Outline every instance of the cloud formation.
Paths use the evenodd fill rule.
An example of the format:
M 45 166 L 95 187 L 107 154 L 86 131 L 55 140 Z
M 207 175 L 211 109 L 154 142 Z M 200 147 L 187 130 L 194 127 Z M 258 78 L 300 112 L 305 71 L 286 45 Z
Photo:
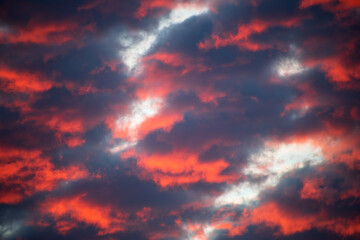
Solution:
M 0 2 L 0 239 L 94 239 L 98 240 L 121 239 L 145 240 L 316 239 L 358 239 L 360 235 L 360 164 L 360 109 L 359 2 L 352 0 L 182 0 L 174 1 L 152 0 L 121 1 L 109 0 L 73 1 L 35 1 L 14 0 Z

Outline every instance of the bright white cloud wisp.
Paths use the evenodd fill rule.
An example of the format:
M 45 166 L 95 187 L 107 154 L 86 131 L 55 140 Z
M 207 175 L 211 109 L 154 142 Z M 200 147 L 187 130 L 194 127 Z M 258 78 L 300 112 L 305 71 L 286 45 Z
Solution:
M 146 99 L 135 102 L 131 105 L 130 110 L 127 114 L 119 118 L 117 122 L 117 125 L 119 129 L 128 133 L 128 138 L 119 145 L 114 147 L 109 151 L 113 152 L 118 152 L 126 149 L 133 146 L 137 143 L 137 136 L 139 127 L 145 120 L 154 116 L 159 112 L 163 104 L 163 100 L 160 98 L 148 98 Z
M 140 58 L 146 54 L 156 42 L 159 35 L 163 30 L 176 24 L 179 24 L 190 18 L 194 16 L 200 15 L 207 12 L 209 8 L 205 7 L 190 6 L 186 7 L 180 7 L 172 10 L 169 15 L 160 19 L 158 24 L 156 28 L 151 31 L 140 31 L 133 33 L 124 33 L 120 38 L 120 43 L 124 49 L 120 51 L 121 58 L 124 63 L 128 68 L 129 72 L 130 71 L 134 70 L 139 63 Z
M 248 205 L 257 201 L 260 193 L 270 187 L 276 186 L 283 175 L 293 170 L 301 168 L 308 164 L 311 165 L 317 165 L 323 161 L 323 156 L 320 148 L 312 145 L 310 141 L 305 143 L 300 143 L 282 144 L 276 147 L 267 147 L 259 153 L 253 155 L 250 159 L 250 163 L 243 171 L 244 174 L 250 178 L 262 178 L 266 179 L 258 183 L 249 181 L 245 181 L 233 186 L 215 200 L 215 205 L 218 207 L 225 205 L 234 205 L 241 204 Z
M 306 69 L 301 63 L 300 61 L 295 58 L 284 58 L 280 60 L 275 64 L 275 70 L 279 76 L 283 77 L 290 76 L 294 75 L 299 74 L 305 71 Z
M 124 49 L 120 51 L 120 55 L 124 64 L 128 67 L 128 71 L 133 73 L 139 70 L 139 64 L 140 60 L 151 48 L 156 42 L 160 33 L 166 29 L 172 26 L 183 22 L 191 17 L 203 14 L 208 11 L 208 7 L 188 6 L 186 7 L 181 7 L 173 9 L 168 16 L 160 18 L 156 28 L 151 31 L 145 31 L 127 32 L 120 36 L 120 43 Z M 136 145 L 137 142 L 138 128 L 145 120 L 156 115 L 161 110 L 163 99 L 155 97 L 142 100 L 132 103 L 131 109 L 128 114 L 119 118 L 117 122 L 118 129 L 128 131 L 128 138 L 120 143 L 120 144 L 110 149 L 113 153 L 125 150 Z
M 135 134 L 135 132 L 138 126 L 142 123 L 148 118 L 153 116 L 157 114 L 161 107 L 162 101 L 160 98 L 148 98 L 144 100 L 136 102 L 132 104 L 130 113 L 124 116 L 120 117 L 118 121 L 117 122 L 118 127 L 120 128 L 129 130 L 130 134 L 131 135 Z

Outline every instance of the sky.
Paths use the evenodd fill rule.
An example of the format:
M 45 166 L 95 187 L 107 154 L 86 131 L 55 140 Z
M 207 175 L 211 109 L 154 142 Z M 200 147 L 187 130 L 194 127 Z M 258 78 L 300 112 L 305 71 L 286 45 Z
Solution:
M 9 240 L 234 240 L 279 240 L 360 239 L 360 0 L 78 0 L 2 0 L 0 4 L 0 239 Z

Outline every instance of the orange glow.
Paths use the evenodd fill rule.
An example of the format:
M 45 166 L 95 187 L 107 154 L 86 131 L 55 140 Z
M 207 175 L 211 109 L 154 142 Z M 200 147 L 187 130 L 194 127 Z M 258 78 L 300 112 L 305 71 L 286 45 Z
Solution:
M 47 120 L 46 125 L 48 125 L 50 128 L 55 129 L 61 132 L 65 132 L 72 133 L 80 132 L 84 131 L 83 122 L 83 120 L 81 119 L 64 119 L 63 117 L 54 115 Z
M 171 9 L 174 4 L 174 2 L 166 0 L 142 0 L 141 3 L 140 7 L 137 10 L 135 14 L 135 17 L 140 19 L 145 17 L 148 13 L 151 10 L 155 8 L 166 8 Z
M 353 107 L 351 110 L 351 117 L 355 120 L 359 121 L 360 119 L 360 111 L 359 107 Z
M 52 216 L 57 220 L 61 220 L 62 217 L 69 216 L 74 222 L 78 221 L 83 222 L 90 225 L 93 225 L 101 229 L 99 235 L 111 233 L 124 230 L 124 225 L 126 222 L 127 215 L 119 211 L 108 206 L 100 206 L 89 202 L 84 199 L 85 195 L 82 195 L 71 198 L 57 199 L 50 199 L 43 203 L 41 210 L 44 214 L 48 214 Z M 72 224 L 65 224 L 65 230 L 68 230 L 76 226 Z M 60 225 L 58 230 L 61 232 L 63 230 L 63 226 Z
M 27 93 L 40 92 L 45 91 L 50 89 L 54 84 L 53 82 L 36 73 L 23 72 L 19 72 L 4 68 L 0 68 L 0 82 L 2 90 L 8 92 L 14 92 Z
M 279 232 L 285 235 L 289 235 L 294 233 L 303 231 L 308 230 L 312 228 L 312 223 L 317 220 L 317 216 L 310 215 L 290 213 L 285 211 L 279 207 L 276 203 L 267 203 L 253 210 L 250 217 L 251 224 L 257 224 L 264 223 L 268 226 L 274 227 L 279 225 L 280 229 Z
M 76 147 L 81 145 L 86 142 L 85 141 L 85 140 L 80 137 L 73 137 L 65 139 L 66 144 L 70 147 Z
M 0 169 L 0 180 L 3 185 L 13 189 L 8 192 L 3 192 L 0 198 L 1 202 L 6 203 L 18 203 L 24 196 L 29 196 L 39 191 L 48 191 L 54 189 L 60 181 L 81 179 L 88 176 L 88 172 L 79 166 L 72 166 L 65 168 L 57 169 L 51 164 L 49 159 L 41 156 L 41 152 L 35 150 L 33 151 L 17 149 L 8 149 L 0 148 L 0 156 L 1 160 Z
M 182 120 L 183 116 L 179 113 L 168 113 L 164 112 L 166 113 L 159 113 L 159 114 L 152 117 L 148 118 L 135 129 L 136 130 L 127 128 L 121 129 L 117 128 L 114 130 L 114 134 L 113 136 L 117 138 L 128 139 L 131 137 L 129 136 L 135 135 L 130 131 L 136 132 L 135 136 L 132 136 L 138 139 L 144 136 L 150 132 L 157 129 L 161 129 L 170 130 L 174 123 L 178 121 Z
M 286 105 L 283 114 L 282 112 L 282 116 L 286 114 L 288 112 L 292 110 L 302 110 L 300 111 L 305 112 L 309 109 L 318 105 L 319 103 L 318 99 L 318 95 L 314 89 L 307 83 L 303 83 L 298 85 L 298 89 L 303 92 L 303 94 L 292 102 Z
M 357 0 L 341 0 L 339 1 L 340 3 L 341 8 L 345 9 L 349 9 L 356 8 L 360 7 L 360 2 Z
M 68 221 L 63 220 L 65 221 L 57 221 L 55 225 L 55 226 L 57 230 L 60 234 L 65 235 L 67 234 L 70 229 L 71 231 L 71 229 L 76 227 L 78 225 L 74 222 Z
M 23 195 L 19 193 L 9 192 L 2 192 L 0 195 L 0 203 L 7 204 L 16 204 L 22 201 L 23 197 Z
M 226 96 L 227 95 L 223 92 L 218 92 L 209 88 L 207 90 L 205 87 L 203 91 L 199 93 L 199 97 L 202 102 L 207 103 L 212 103 L 216 105 L 218 104 L 218 99 L 219 99 Z
M 145 78 L 142 80 L 144 84 L 144 88 L 137 89 L 137 96 L 142 99 L 145 99 L 149 97 L 161 97 L 165 96 L 170 93 L 172 89 L 181 87 L 180 83 L 175 83 L 177 82 L 171 81 L 176 78 L 176 73 L 172 72 L 167 69 L 160 69 L 155 65 L 157 64 L 149 63 L 144 66 L 146 68 L 143 70 Z M 162 81 L 162 79 L 168 79 L 168 81 Z
M 79 24 L 74 21 L 70 22 L 38 24 L 32 21 L 25 27 L 27 28 L 19 29 L 17 33 L 12 34 L 4 35 L 5 42 L 8 42 L 13 44 L 20 43 L 50 44 L 61 44 L 69 41 L 75 39 L 79 33 L 81 34 L 87 31 L 93 32 L 95 29 L 93 25 L 79 26 Z
M 194 7 L 194 5 L 197 6 L 202 6 L 209 3 L 205 0 L 200 0 L 190 1 L 186 0 L 178 1 L 158 0 L 142 0 L 140 6 L 137 10 L 134 15 L 136 18 L 141 19 L 147 16 L 153 9 L 160 8 L 172 9 L 180 7 L 185 8 L 188 6 Z M 219 0 L 214 0 L 209 4 L 214 5 L 213 6 L 216 5 Z M 211 5 L 211 9 L 215 11 L 216 10 Z
M 356 8 L 360 6 L 360 2 L 357 0 L 339 0 L 337 8 L 334 10 L 344 10 Z M 299 7 L 302 8 L 306 8 L 315 5 L 320 4 L 324 4 L 335 3 L 338 1 L 332 0 L 302 0 L 302 1 Z
M 139 133 L 140 136 L 144 136 L 150 132 L 157 129 L 162 129 L 169 130 L 173 126 L 175 122 L 182 120 L 183 116 L 179 113 L 165 113 L 161 114 L 161 112 L 159 115 L 155 115 L 154 117 L 149 118 L 142 123 L 139 127 Z
M 244 0 L 94 0 L 57 3 L 50 1 L 5 1 L 0 4 L 0 94 L 0 212 L 0 239 L 87 239 L 91 240 L 140 239 L 159 240 L 270 239 L 327 238 L 350 239 L 360 237 L 360 173 L 360 36 L 359 32 L 360 0 L 300 0 L 296 1 Z
M 304 181 L 304 185 L 301 191 L 301 198 L 305 199 L 309 199 L 322 200 L 324 196 L 323 197 L 323 193 L 320 191 L 320 187 L 323 183 L 323 178 L 315 178 L 311 179 L 305 179 Z
M 199 49 L 209 49 L 214 47 L 217 48 L 226 46 L 231 45 L 237 45 L 245 48 L 251 50 L 256 50 L 260 48 L 260 45 L 248 41 L 248 37 L 256 33 L 262 32 L 269 27 L 269 23 L 259 21 L 255 21 L 251 23 L 239 26 L 237 35 L 229 34 L 224 34 L 224 37 L 220 37 L 219 35 L 212 35 L 210 39 L 204 41 L 199 44 Z
M 360 65 L 344 65 L 343 61 L 341 60 L 341 56 L 340 58 L 336 57 L 337 58 L 332 58 L 315 60 L 311 60 L 306 63 L 308 66 L 313 67 L 317 65 L 319 65 L 323 71 L 325 71 L 328 77 L 334 82 L 339 84 L 352 82 L 351 81 L 360 77 Z
M 150 213 L 152 213 L 152 209 L 148 207 L 144 207 L 144 208 L 136 212 L 137 219 L 138 217 L 141 221 L 145 222 L 152 218 L 153 217 L 155 217 Z
M 300 6 L 298 7 L 302 8 L 306 8 L 314 5 L 321 4 L 329 3 L 335 1 L 333 0 L 302 0 Z
M 336 62 L 328 62 L 323 64 L 323 68 L 331 79 L 336 82 L 346 82 L 350 80 L 350 75 L 351 77 L 352 73 L 348 71 L 348 69 L 344 67 L 338 62 L 334 61 Z M 357 74 L 356 72 L 353 74 Z
M 183 75 L 192 72 L 205 72 L 211 70 L 212 66 L 205 66 L 202 58 L 195 58 L 184 54 L 176 53 L 159 52 L 144 58 L 144 68 L 142 77 L 135 80 L 141 81 L 144 87 L 137 90 L 137 96 L 142 99 L 145 99 L 151 97 L 155 97 L 164 98 L 175 89 L 180 89 L 186 92 L 191 90 L 197 93 L 197 94 L 203 102 L 211 102 L 216 104 L 218 98 L 224 97 L 224 93 L 216 91 L 211 87 L 195 86 L 190 87 L 190 83 L 178 80 L 183 78 Z M 161 62 L 170 66 L 175 68 L 164 68 L 157 62 Z M 174 116 L 179 114 L 170 113 Z M 167 81 L 163 81 L 163 79 L 167 79 Z
M 256 51 L 266 49 L 274 47 L 265 43 L 259 43 L 253 42 L 249 39 L 252 35 L 261 33 L 267 30 L 268 28 L 276 26 L 289 27 L 297 26 L 301 21 L 303 19 L 294 18 L 286 21 L 274 22 L 267 22 L 259 20 L 255 20 L 248 24 L 239 25 L 237 34 L 235 35 L 231 33 L 223 33 L 219 35 L 213 34 L 212 33 L 211 38 L 199 43 L 198 48 L 206 50 L 213 48 L 217 48 L 221 47 L 234 45 L 244 49 L 252 51 Z
M 354 169 L 359 169 L 359 167 L 357 163 L 357 159 L 359 159 L 360 155 L 360 149 L 359 142 L 360 144 L 360 139 L 358 136 L 348 137 L 343 136 L 341 140 L 335 138 L 331 141 L 325 141 L 321 144 L 324 144 L 324 151 L 325 155 L 329 161 L 334 162 L 342 162 L 348 165 L 349 168 Z
M 277 235 L 291 235 L 295 233 L 309 230 L 313 228 L 324 229 L 333 231 L 344 236 L 350 236 L 360 232 L 360 218 L 348 219 L 339 218 L 333 219 L 328 217 L 324 211 L 313 214 L 305 214 L 301 212 L 296 212 L 295 208 L 293 212 L 289 212 L 289 209 L 284 209 L 275 202 L 268 202 L 252 210 L 249 215 L 245 216 L 239 220 L 238 225 L 229 231 L 230 236 L 242 235 L 242 234 L 247 231 L 247 227 L 254 225 L 264 224 L 267 226 L 275 228 L 278 227 L 279 231 L 274 234 Z
M 210 67 L 204 65 L 203 63 L 204 59 L 200 58 L 189 57 L 183 54 L 177 53 L 176 53 L 157 52 L 152 55 L 145 57 L 145 60 L 156 60 L 164 63 L 174 67 L 181 67 L 183 68 L 181 72 L 183 74 L 185 74 L 192 71 L 204 72 L 211 69 Z
M 233 181 L 238 177 L 230 175 L 223 175 L 222 172 L 230 165 L 222 159 L 216 161 L 204 163 L 197 160 L 197 156 L 189 153 L 175 152 L 175 153 L 159 155 L 155 155 L 144 157 L 138 162 L 138 165 L 143 168 L 148 172 L 149 172 L 154 181 L 163 187 L 178 185 L 184 185 L 200 181 L 213 182 L 229 182 Z
M 24 122 L 29 121 L 34 121 L 38 124 L 49 128 L 59 133 L 57 137 L 58 137 L 60 141 L 64 140 L 61 135 L 61 133 L 67 133 L 78 134 L 84 132 L 86 128 L 85 123 L 92 124 L 92 122 L 87 122 L 79 116 L 75 115 L 76 113 L 71 110 L 62 112 L 56 111 L 44 113 L 40 112 L 36 115 L 29 116 L 25 118 Z M 76 144 L 76 140 L 71 141 L 70 139 L 64 141 L 70 144 Z M 81 142 L 80 137 L 78 140 Z

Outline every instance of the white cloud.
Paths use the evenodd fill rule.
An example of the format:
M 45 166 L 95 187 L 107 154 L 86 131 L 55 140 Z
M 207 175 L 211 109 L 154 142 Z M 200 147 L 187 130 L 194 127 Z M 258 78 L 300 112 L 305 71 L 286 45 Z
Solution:
M 243 171 L 244 174 L 250 178 L 264 178 L 267 180 L 257 183 L 249 181 L 245 181 L 233 186 L 215 200 L 215 205 L 218 207 L 229 204 L 241 204 L 248 205 L 257 202 L 260 192 L 270 187 L 273 187 L 277 185 L 284 174 L 303 167 L 307 164 L 314 165 L 321 163 L 323 160 L 323 156 L 320 148 L 313 146 L 311 142 L 306 142 L 304 143 L 298 143 L 282 144 L 276 147 L 266 147 L 259 153 L 253 155 L 250 159 L 250 163 Z
M 130 131 L 136 131 L 137 127 L 142 123 L 148 118 L 153 116 L 157 114 L 161 107 L 162 101 L 160 98 L 146 98 L 148 99 L 137 101 L 139 102 L 135 102 L 131 105 L 131 109 L 130 113 L 124 116 L 120 117 L 118 121 L 117 122 L 118 127 L 122 129 L 126 129 Z
M 288 58 L 283 58 L 278 61 L 275 65 L 275 70 L 279 76 L 283 77 L 290 76 L 304 72 L 306 69 L 301 63 L 300 61 L 295 58 L 290 57 Z
M 131 33 L 124 33 L 120 38 L 120 43 L 124 49 L 119 52 L 124 63 L 128 68 L 129 72 L 136 68 L 138 70 L 137 66 L 139 63 L 140 58 L 146 54 L 156 42 L 159 35 L 163 30 L 176 24 L 180 24 L 181 23 L 190 17 L 200 15 L 207 12 L 209 8 L 205 7 L 200 8 L 195 6 L 190 6 L 186 7 L 180 7 L 172 10 L 169 15 L 160 19 L 158 24 L 156 28 L 148 32 L 144 31 L 140 31 Z
M 247 175 L 258 175 L 262 176 L 271 173 L 278 175 L 281 175 L 294 169 L 303 167 L 306 163 L 315 164 L 319 164 L 322 160 L 322 156 L 320 147 L 315 147 L 309 142 L 304 143 L 298 143 L 282 144 L 276 147 L 277 148 L 271 147 L 266 148 L 260 153 L 255 155 L 251 158 L 251 162 L 243 172 Z
M 172 10 L 169 15 L 160 19 L 156 28 L 151 31 L 145 31 L 127 32 L 120 36 L 119 41 L 123 48 L 120 52 L 120 55 L 124 64 L 128 67 L 128 71 L 133 73 L 140 70 L 139 64 L 141 57 L 147 53 L 156 42 L 159 35 L 162 31 L 176 24 L 180 24 L 188 18 L 202 14 L 208 11 L 208 7 L 188 6 L 186 7 L 180 7 Z M 132 105 L 129 113 L 119 118 L 117 122 L 118 129 L 128 132 L 128 138 L 119 144 L 109 150 L 114 153 L 125 150 L 136 145 L 137 142 L 138 128 L 145 120 L 157 114 L 161 109 L 163 100 L 160 98 L 148 98 L 148 99 L 136 101 Z
M 259 185 L 248 182 L 243 182 L 241 183 L 233 186 L 227 191 L 216 199 L 215 201 L 215 205 L 218 206 L 226 205 L 231 204 L 249 204 L 257 200 L 259 193 L 263 190 L 264 186 L 263 187 L 264 184 Z
M 150 33 L 142 31 L 141 31 L 132 36 L 121 36 L 120 41 L 123 46 L 127 46 L 126 49 L 120 52 L 123 61 L 127 66 L 129 71 L 130 71 L 137 65 L 140 58 L 148 52 L 155 42 L 158 36 L 154 33 Z
M 113 153 L 115 153 L 125 151 L 125 150 L 130 148 L 136 145 L 137 141 L 131 141 L 133 142 L 129 141 L 131 142 L 124 140 L 126 141 L 124 141 L 118 145 L 114 146 L 115 147 L 110 148 L 110 152 Z
M 117 123 L 117 127 L 122 131 L 124 131 L 128 133 L 127 139 L 122 142 L 118 145 L 109 150 L 114 153 L 117 152 L 122 151 L 137 144 L 137 140 L 138 128 L 146 119 L 153 117 L 161 110 L 164 101 L 160 98 L 146 98 L 148 99 L 136 101 L 131 105 L 129 113 L 126 114 L 118 119 Z
M 12 237 L 14 237 L 15 233 L 23 226 L 22 222 L 18 221 L 10 223 L 6 223 L 2 225 L 0 225 L 0 236 L 1 240 L 2 238 L 6 239 Z
M 160 31 L 175 24 L 179 24 L 183 22 L 187 19 L 194 16 L 200 15 L 207 12 L 209 8 L 203 7 L 202 8 L 196 7 L 189 7 L 187 8 L 181 7 L 173 10 L 171 12 L 169 16 L 160 20 L 157 30 Z

